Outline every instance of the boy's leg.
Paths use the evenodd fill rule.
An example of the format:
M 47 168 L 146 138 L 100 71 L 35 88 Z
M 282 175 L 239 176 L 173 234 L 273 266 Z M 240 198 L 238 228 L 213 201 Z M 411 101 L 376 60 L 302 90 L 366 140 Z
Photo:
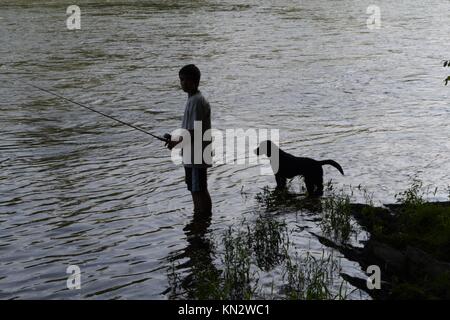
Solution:
M 205 214 L 211 213 L 212 208 L 211 197 L 209 194 L 208 190 L 203 190 L 205 191 L 200 191 L 192 192 L 192 200 L 194 203 L 194 213 L 198 213 Z
M 204 214 L 206 214 L 211 213 L 212 209 L 212 203 L 210 195 L 207 189 L 199 192 L 198 193 L 198 197 L 199 201 L 198 203 L 200 212 Z
M 194 205 L 194 213 L 203 214 L 207 214 L 211 213 L 212 208 L 211 199 L 208 191 L 198 191 L 196 192 L 192 192 L 192 197 Z
M 207 188 L 207 168 L 197 168 L 185 167 L 186 180 L 187 188 L 191 192 L 194 208 L 194 213 L 209 214 L 212 210 L 212 204 L 211 200 L 210 195 Z
M 199 213 L 206 214 L 211 213 L 212 208 L 212 204 L 210 195 L 207 188 L 207 168 L 194 168 L 192 172 L 192 192 L 194 207 L 198 210 L 194 211 Z
M 194 213 L 198 213 L 200 209 L 199 206 L 199 198 L 196 193 L 197 192 L 193 192 L 193 168 L 191 167 L 185 167 L 185 180 L 187 187 L 187 189 L 191 192 L 193 204 L 194 208 L 193 209 Z
M 194 214 L 199 213 L 200 213 L 200 206 L 198 192 L 191 192 L 193 202 L 194 210 Z

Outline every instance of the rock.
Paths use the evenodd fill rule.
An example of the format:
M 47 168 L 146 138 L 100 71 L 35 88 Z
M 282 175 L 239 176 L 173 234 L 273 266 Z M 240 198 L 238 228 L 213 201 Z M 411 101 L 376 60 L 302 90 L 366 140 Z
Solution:
M 434 278 L 446 273 L 450 273 L 450 263 L 447 263 L 437 260 L 422 250 L 416 247 L 408 246 L 405 252 L 407 266 L 409 273 L 413 276 L 423 277 L 425 275 L 429 276 Z
M 386 244 L 373 240 L 372 240 L 367 243 L 366 249 L 367 249 L 366 255 L 372 255 L 381 263 L 380 268 L 384 269 L 390 273 L 396 273 L 400 272 L 404 269 L 406 261 L 405 254 L 398 250 Z

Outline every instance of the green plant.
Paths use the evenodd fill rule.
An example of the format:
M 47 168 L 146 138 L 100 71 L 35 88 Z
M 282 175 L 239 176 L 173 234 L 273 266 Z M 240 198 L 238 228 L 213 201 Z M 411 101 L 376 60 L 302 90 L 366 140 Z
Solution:
M 350 197 L 342 193 L 340 194 L 335 194 L 322 200 L 322 220 L 320 224 L 323 233 L 334 238 L 342 242 L 347 242 L 354 229 L 352 222 L 351 215 Z
M 370 206 L 374 206 L 374 202 L 373 199 L 374 195 L 373 191 L 372 193 L 367 190 L 367 188 L 362 188 L 363 192 L 363 196 L 366 204 Z
M 415 207 L 406 209 L 399 218 L 400 224 L 400 230 L 405 243 L 417 246 L 428 252 L 434 254 L 437 258 L 449 261 L 450 249 L 450 207 L 443 206 L 431 203 L 426 203 Z
M 287 283 L 285 289 L 285 294 L 288 299 L 299 300 L 316 300 L 347 299 L 346 287 L 344 289 L 344 281 L 342 281 L 337 294 L 333 294 L 331 289 L 334 282 L 334 274 L 339 271 L 339 267 L 332 255 L 325 257 L 324 251 L 319 259 L 308 252 L 304 258 L 299 258 L 297 255 L 294 260 L 290 258 L 286 260 L 286 265 L 283 277 Z
M 261 192 L 257 193 L 255 198 L 259 206 L 263 208 L 266 212 L 270 212 L 277 211 L 281 209 L 298 210 L 302 210 L 315 211 L 320 210 L 320 199 L 317 199 L 306 197 L 302 194 L 301 195 L 289 192 L 288 188 L 281 190 L 270 190 L 268 186 L 265 186 Z
M 397 202 L 404 205 L 409 206 L 416 206 L 424 203 L 425 202 L 424 198 L 423 183 L 420 179 L 416 178 L 413 178 L 412 182 L 409 188 L 395 195 Z
M 257 266 L 267 272 L 284 260 L 286 251 L 282 247 L 289 244 L 287 228 L 286 223 L 278 221 L 270 215 L 266 216 L 260 216 L 256 221 L 253 231 L 248 233 L 251 235 L 252 247 L 255 253 Z
M 327 191 L 332 191 L 334 187 L 332 179 L 331 179 L 327 181 L 328 182 L 324 184 L 324 190 Z
M 270 272 L 277 270 L 275 274 L 282 274 L 282 281 L 286 283 L 278 298 L 299 299 L 347 299 L 346 289 L 342 282 L 337 295 L 332 294 L 333 276 L 338 270 L 338 266 L 334 257 L 330 256 L 315 257 L 308 252 L 303 259 L 298 259 L 297 252 L 294 260 L 290 253 L 292 248 L 289 238 L 286 224 L 269 215 L 260 215 L 254 223 L 243 222 L 238 229 L 231 227 L 224 233 L 222 240 L 224 252 L 221 256 L 221 271 L 211 264 L 192 266 L 190 274 L 182 280 L 173 264 L 168 276 L 172 291 L 171 298 L 177 298 L 184 297 L 190 299 L 228 299 L 237 300 L 267 297 L 259 283 L 260 272 Z M 275 283 L 272 282 L 269 298 L 274 298 Z
M 225 235 L 223 239 L 224 249 L 225 251 L 223 261 L 224 268 L 223 279 L 223 290 L 228 299 L 251 299 L 256 290 L 256 285 L 252 285 L 252 278 L 256 279 L 251 272 L 251 237 L 249 232 L 242 231 L 238 231 L 236 235 L 233 234 L 233 229 L 230 227 Z
M 262 191 L 257 194 L 255 198 L 260 205 L 265 208 L 267 212 L 275 211 L 281 207 L 286 207 L 293 203 L 293 195 L 289 193 L 288 189 L 280 190 L 274 189 L 276 190 L 271 191 L 268 186 L 265 186 Z

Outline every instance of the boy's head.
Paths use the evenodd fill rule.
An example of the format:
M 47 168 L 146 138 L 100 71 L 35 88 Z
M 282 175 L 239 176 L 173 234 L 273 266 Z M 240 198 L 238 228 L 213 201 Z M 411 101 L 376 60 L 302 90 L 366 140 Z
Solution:
M 201 74 L 199 69 L 194 64 L 190 64 L 181 68 L 179 72 L 180 83 L 183 90 L 183 91 L 188 92 L 193 92 L 197 90 L 199 85 Z

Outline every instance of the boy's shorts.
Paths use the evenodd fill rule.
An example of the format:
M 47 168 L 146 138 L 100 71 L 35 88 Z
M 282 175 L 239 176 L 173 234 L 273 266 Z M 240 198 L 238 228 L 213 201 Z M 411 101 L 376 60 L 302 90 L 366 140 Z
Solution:
M 207 190 L 207 168 L 185 167 L 185 181 L 187 185 L 187 189 L 192 192 L 196 192 L 203 191 Z

